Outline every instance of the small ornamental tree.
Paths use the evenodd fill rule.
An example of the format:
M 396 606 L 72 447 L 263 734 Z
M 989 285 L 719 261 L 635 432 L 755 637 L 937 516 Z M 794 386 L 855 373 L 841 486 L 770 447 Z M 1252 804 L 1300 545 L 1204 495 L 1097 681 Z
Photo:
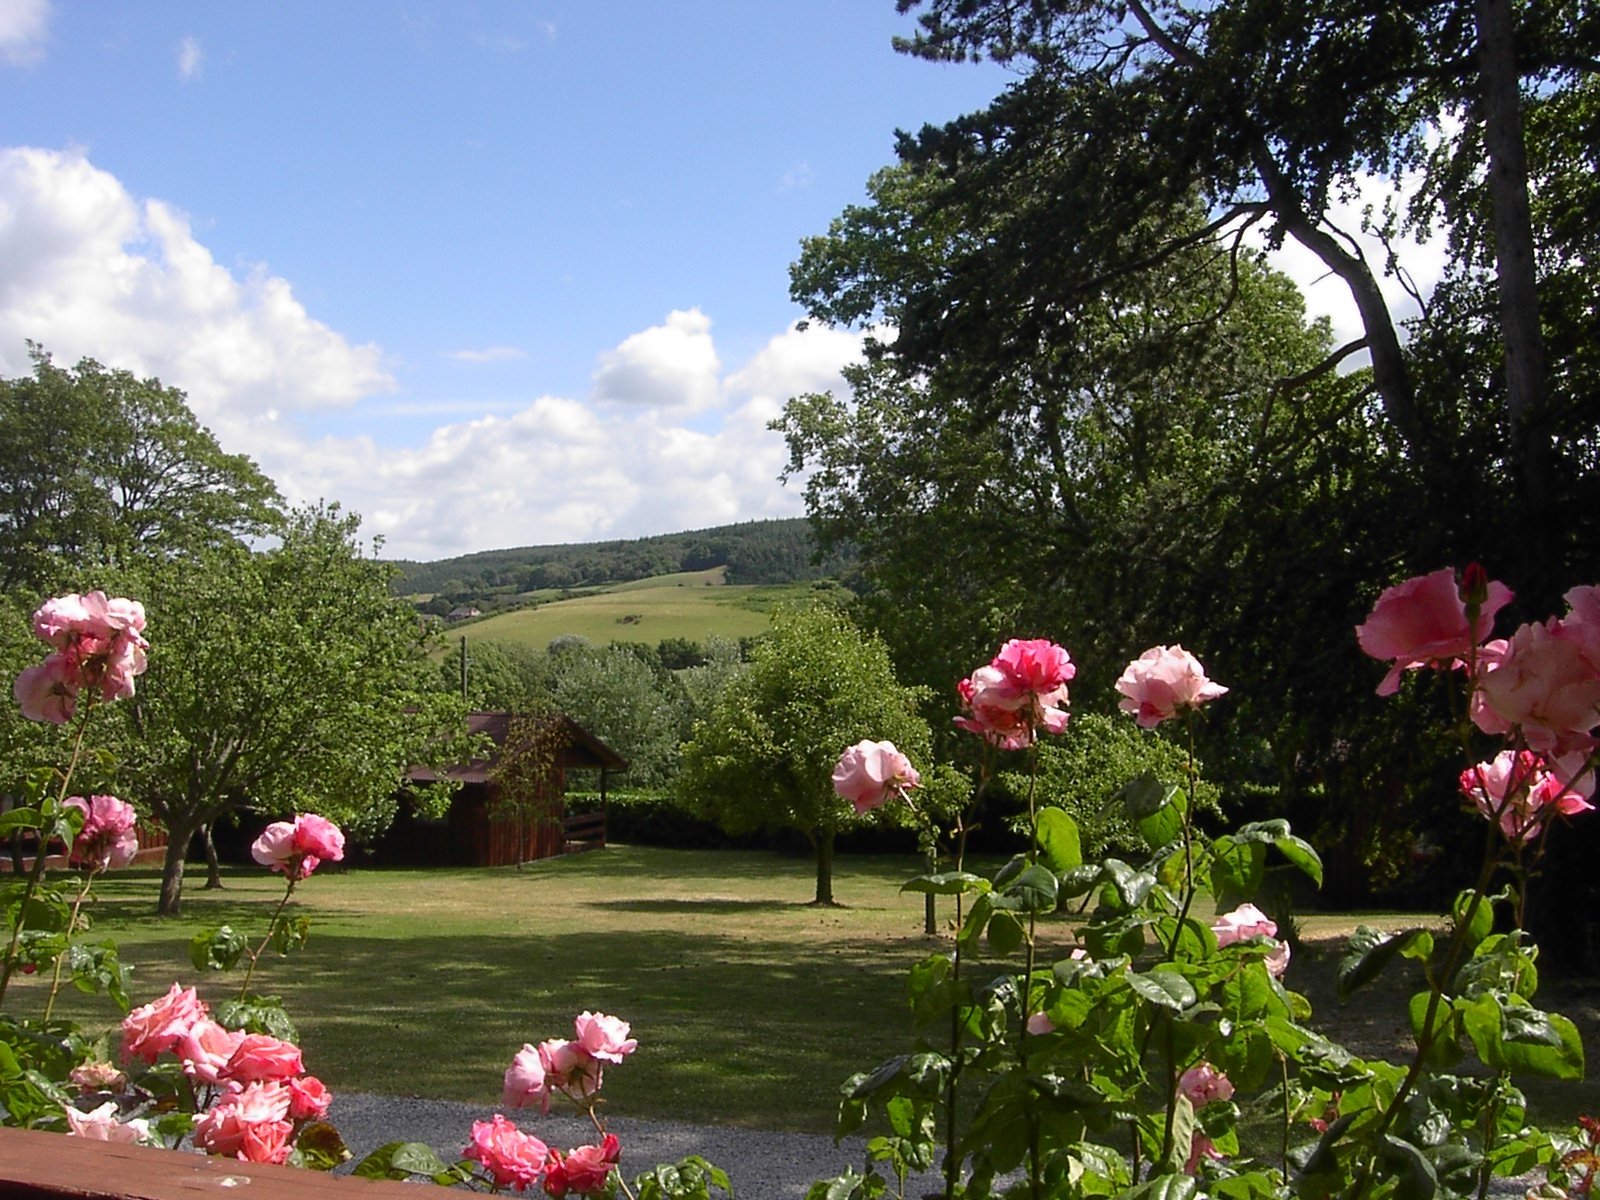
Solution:
M 768 829 L 796 829 L 806 836 L 816 854 L 816 904 L 832 904 L 832 854 L 836 835 L 858 819 L 850 802 L 835 792 L 831 777 L 841 747 L 870 737 L 892 741 L 908 754 L 926 760 L 930 739 L 929 727 L 917 711 L 918 691 L 899 686 L 885 647 L 834 610 L 816 607 L 777 613 L 771 635 L 756 646 L 748 669 L 733 678 L 705 721 L 698 722 L 683 750 L 678 792 L 689 806 L 731 833 Z

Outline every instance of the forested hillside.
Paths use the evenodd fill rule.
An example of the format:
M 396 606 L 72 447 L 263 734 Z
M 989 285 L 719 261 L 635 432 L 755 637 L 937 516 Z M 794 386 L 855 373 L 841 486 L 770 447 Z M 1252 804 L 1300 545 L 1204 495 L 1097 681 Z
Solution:
M 490 598 L 549 589 L 560 590 L 626 582 L 655 576 L 725 566 L 727 584 L 779 584 L 838 577 L 855 557 L 851 548 L 834 549 L 820 562 L 807 520 L 798 519 L 757 521 L 639 539 L 597 543 L 536 546 L 483 552 L 430 563 L 402 562 L 393 586 L 400 595 L 428 594 L 458 603 L 479 602 Z

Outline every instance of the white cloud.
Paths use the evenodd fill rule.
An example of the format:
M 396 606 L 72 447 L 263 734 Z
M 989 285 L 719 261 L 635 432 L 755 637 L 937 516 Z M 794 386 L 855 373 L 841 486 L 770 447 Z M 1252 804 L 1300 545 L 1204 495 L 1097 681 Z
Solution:
M 777 190 L 783 192 L 808 188 L 813 183 L 813 172 L 808 162 L 801 161 L 794 164 L 784 173 L 779 182 Z
M 599 355 L 591 397 L 506 398 L 503 380 L 495 397 L 407 397 L 388 374 L 377 346 L 355 345 L 308 314 L 287 281 L 261 268 L 238 274 L 218 265 L 180 212 L 162 201 L 138 198 L 80 154 L 14 147 L 0 150 L 0 377 L 27 373 L 24 339 L 34 338 L 67 365 L 84 356 L 158 378 L 189 393 L 191 405 L 228 451 L 250 454 L 293 503 L 333 500 L 364 516 L 363 534 L 384 536 L 387 556 L 433 559 L 494 547 L 649 535 L 762 517 L 802 515 L 800 489 L 777 484 L 787 457 L 782 438 L 767 427 L 790 395 L 842 385 L 838 369 L 859 354 L 860 338 L 840 331 L 789 327 L 731 372 L 722 370 L 708 316 L 697 309 L 678 310 Z M 407 444 L 394 445 L 396 418 L 421 413 L 442 422 Z M 382 428 L 385 436 L 312 436 L 307 425 L 332 412 L 338 428 Z M 455 354 L 466 361 L 496 361 L 511 348 L 489 345 Z
M 446 354 L 451 359 L 474 364 L 521 359 L 526 357 L 526 352 L 515 346 L 495 345 L 477 349 L 463 349 Z
M 0 62 L 21 66 L 36 62 L 43 57 L 51 10 L 50 0 L 0 0 Z
M 204 52 L 197 38 L 187 35 L 180 41 L 177 52 L 177 63 L 180 78 L 185 81 L 195 79 L 200 75 L 204 60 Z
M 629 336 L 613 350 L 603 354 L 593 378 L 593 395 L 596 400 L 630 406 L 697 412 L 713 406 L 718 399 L 720 365 L 711 336 L 711 320 L 698 309 L 671 311 L 664 323 Z
M 83 155 L 32 148 L 0 148 L 0 374 L 25 373 L 24 339 L 36 340 L 64 363 L 86 356 L 160 378 L 186 390 L 197 413 L 220 432 L 223 424 L 270 411 L 340 408 L 393 385 L 377 346 L 353 344 L 308 314 L 286 281 L 259 267 L 241 279 L 215 262 L 180 212 L 157 200 L 136 200 L 113 176 L 93 166 Z

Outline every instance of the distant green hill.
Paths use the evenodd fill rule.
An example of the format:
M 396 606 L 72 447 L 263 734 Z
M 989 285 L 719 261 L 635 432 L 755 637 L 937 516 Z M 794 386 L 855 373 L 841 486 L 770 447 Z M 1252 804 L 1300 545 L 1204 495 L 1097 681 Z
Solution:
M 626 541 L 536 546 L 482 552 L 429 563 L 401 561 L 394 587 L 396 594 L 425 597 L 429 611 L 447 612 L 452 607 L 471 604 L 484 610 L 537 602 L 625 583 L 722 567 L 728 585 L 781 585 L 840 578 L 854 556 L 836 555 L 823 562 L 815 561 L 815 544 L 805 518 L 757 521 Z

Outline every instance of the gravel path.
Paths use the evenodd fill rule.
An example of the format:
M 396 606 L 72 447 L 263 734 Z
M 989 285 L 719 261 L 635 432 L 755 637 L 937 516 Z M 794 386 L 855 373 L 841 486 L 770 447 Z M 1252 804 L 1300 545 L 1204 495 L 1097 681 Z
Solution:
M 607 1119 L 608 1129 L 621 1140 L 623 1175 L 629 1180 L 660 1163 L 673 1163 L 695 1153 L 729 1173 L 737 1200 L 802 1200 L 812 1183 L 838 1175 L 847 1165 L 863 1170 L 865 1142 L 848 1138 L 838 1145 L 828 1136 L 639 1120 L 620 1116 Z M 329 1115 L 357 1161 L 380 1146 L 393 1141 L 418 1141 L 428 1145 L 448 1161 L 456 1161 L 469 1139 L 473 1122 L 490 1120 L 496 1108 L 449 1102 L 340 1092 Z M 565 1149 L 595 1141 L 594 1128 L 576 1117 L 561 1115 L 544 1116 L 533 1110 L 505 1114 L 551 1146 Z M 917 1195 L 924 1189 L 913 1183 L 906 1194 Z

